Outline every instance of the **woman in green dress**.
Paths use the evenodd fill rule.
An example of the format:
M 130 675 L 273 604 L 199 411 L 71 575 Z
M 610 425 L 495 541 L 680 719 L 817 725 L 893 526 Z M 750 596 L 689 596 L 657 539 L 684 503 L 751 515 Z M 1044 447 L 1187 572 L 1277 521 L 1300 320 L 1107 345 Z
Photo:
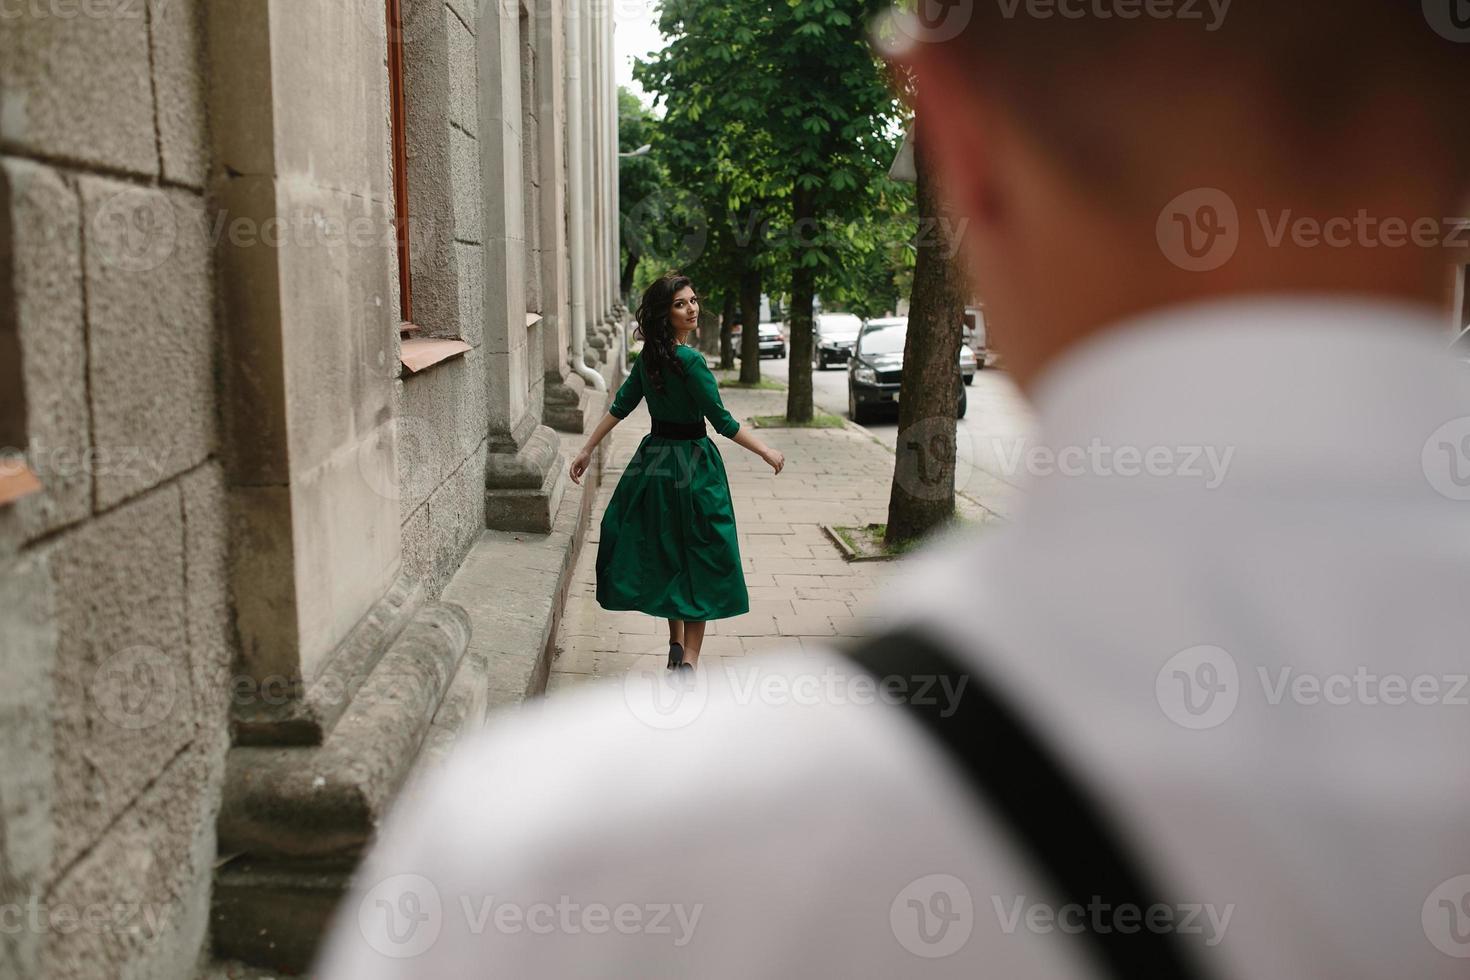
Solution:
M 596 564 L 598 602 L 605 609 L 640 611 L 669 621 L 669 668 L 692 669 L 698 661 L 707 621 L 741 615 L 749 609 L 727 476 L 719 450 L 705 430 L 706 418 L 715 431 L 761 457 L 779 475 L 785 458 L 742 427 L 723 406 L 715 380 L 702 354 L 684 343 L 698 323 L 699 301 L 689 277 L 670 272 L 646 289 L 636 315 L 644 347 L 611 406 L 569 468 L 571 477 L 579 485 L 597 445 L 645 398 L 653 421 L 652 433 L 642 440 L 619 482 L 603 516 Z

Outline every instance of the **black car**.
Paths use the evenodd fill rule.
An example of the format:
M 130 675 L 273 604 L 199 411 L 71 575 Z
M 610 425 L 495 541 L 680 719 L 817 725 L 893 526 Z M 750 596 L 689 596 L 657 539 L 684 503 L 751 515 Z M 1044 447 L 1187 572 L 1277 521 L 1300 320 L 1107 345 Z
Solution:
M 906 317 L 890 320 L 873 320 L 866 325 L 859 335 L 849 363 L 849 417 L 858 424 L 870 421 L 883 412 L 893 414 L 897 411 L 901 386 L 907 323 Z M 967 408 L 967 394 L 957 366 L 955 380 L 958 400 L 957 417 L 964 418 Z

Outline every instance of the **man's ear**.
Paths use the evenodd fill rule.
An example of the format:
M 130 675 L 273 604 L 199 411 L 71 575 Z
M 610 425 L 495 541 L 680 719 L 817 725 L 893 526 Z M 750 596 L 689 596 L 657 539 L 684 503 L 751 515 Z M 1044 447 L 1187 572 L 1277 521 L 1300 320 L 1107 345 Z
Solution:
M 1005 139 L 1000 116 L 973 72 L 956 63 L 955 55 L 938 45 L 926 44 L 911 57 L 917 89 L 916 110 L 916 138 L 921 144 L 921 156 L 933 170 L 946 200 L 974 225 L 984 227 L 993 224 L 1002 217 L 1004 198 L 998 179 L 998 163 Z

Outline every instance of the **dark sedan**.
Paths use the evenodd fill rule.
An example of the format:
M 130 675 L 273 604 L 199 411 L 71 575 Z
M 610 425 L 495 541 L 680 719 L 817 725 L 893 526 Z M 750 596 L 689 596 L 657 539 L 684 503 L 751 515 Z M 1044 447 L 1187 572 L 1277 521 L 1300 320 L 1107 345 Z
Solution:
M 895 413 L 899 402 L 908 318 L 896 318 L 891 320 L 872 320 L 865 326 L 859 335 L 849 363 L 849 416 L 854 422 L 862 423 L 874 420 L 881 413 Z M 957 418 L 964 418 L 967 408 L 967 394 L 956 369 L 956 387 L 958 395 Z

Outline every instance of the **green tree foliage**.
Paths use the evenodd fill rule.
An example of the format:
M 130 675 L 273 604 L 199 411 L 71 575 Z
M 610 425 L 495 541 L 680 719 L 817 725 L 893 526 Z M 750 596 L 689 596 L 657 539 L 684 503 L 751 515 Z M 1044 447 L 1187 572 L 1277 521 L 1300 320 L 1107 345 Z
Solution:
M 659 21 L 668 46 L 634 70 L 640 82 L 666 111 L 652 141 L 673 185 L 667 193 L 705 214 L 706 248 L 686 266 L 708 293 L 732 289 L 748 301 L 762 291 L 788 294 L 791 370 L 787 415 L 794 422 L 812 418 L 811 356 L 813 303 L 818 289 L 872 306 L 885 241 L 904 241 L 903 232 L 882 227 L 903 195 L 885 176 L 896 148 L 898 108 L 882 66 L 868 47 L 865 28 L 885 0 L 664 0 Z M 754 330 L 745 331 L 753 349 Z

